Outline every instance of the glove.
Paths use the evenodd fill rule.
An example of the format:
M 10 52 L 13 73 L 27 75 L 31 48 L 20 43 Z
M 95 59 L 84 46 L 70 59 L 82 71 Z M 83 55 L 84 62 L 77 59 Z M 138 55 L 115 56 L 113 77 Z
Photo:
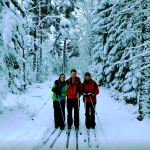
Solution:
M 61 93 L 63 92 L 58 91 L 58 88 L 56 88 L 52 90 L 53 92 L 59 95 L 63 94 Z
M 61 95 L 63 93 L 59 91 L 58 90 L 56 94 Z
M 94 93 L 87 93 L 87 96 L 91 96 L 94 97 Z
M 51 90 L 54 92 L 55 94 L 58 90 L 59 89 L 55 88 Z
M 55 80 L 55 85 L 58 85 L 60 81 L 59 80 Z
M 83 96 L 87 96 L 87 93 L 83 93 Z

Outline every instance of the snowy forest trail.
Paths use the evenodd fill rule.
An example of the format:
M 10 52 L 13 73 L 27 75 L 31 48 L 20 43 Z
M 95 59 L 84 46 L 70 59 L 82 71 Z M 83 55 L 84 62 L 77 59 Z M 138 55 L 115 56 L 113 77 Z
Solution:
M 58 129 L 54 134 L 47 143 L 48 144 L 43 144 L 43 142 L 49 135 L 53 131 L 54 127 L 53 102 L 50 96 L 52 95 L 51 88 L 54 82 L 58 77 L 53 77 L 52 80 L 41 84 L 35 84 L 29 87 L 26 93 L 23 94 L 18 97 L 17 95 L 9 93 L 7 98 L 4 104 L 7 107 L 0 116 L 0 139 L 1 143 L 0 146 L 0 150 L 42 150 L 49 149 L 50 145 L 58 133 Z M 96 129 L 97 137 L 99 144 L 99 148 L 96 147 L 94 140 L 94 134 L 90 131 L 92 147 L 88 147 L 87 142 L 84 142 L 84 136 L 87 139 L 85 127 L 85 114 L 83 102 L 82 97 L 80 99 L 80 130 L 82 133 L 82 135 L 79 134 L 79 149 L 98 149 L 117 150 L 121 149 L 128 150 L 132 149 L 140 150 L 144 149 L 145 150 L 150 148 L 150 132 L 149 128 L 150 120 L 147 118 L 140 122 L 136 119 L 137 115 L 138 106 L 128 105 L 124 103 L 119 101 L 115 101 L 114 99 L 109 97 L 109 89 L 104 88 L 100 87 L 99 89 L 100 93 L 97 97 L 96 111 L 100 121 L 104 134 L 104 136 L 96 115 Z M 67 136 L 66 132 L 67 126 L 57 140 L 52 149 L 62 150 L 67 148 L 66 147 Z M 69 145 L 68 149 L 72 150 L 76 149 L 76 140 L 74 126 L 73 126 L 71 131 Z M 44 105 L 33 121 L 30 116 L 37 113 L 40 109 Z M 16 104 L 17 98 L 20 105 Z M 66 111 L 66 119 L 67 117 L 67 109 Z M 46 100 L 49 100 L 45 105 Z M 34 111 L 36 107 L 37 111 Z

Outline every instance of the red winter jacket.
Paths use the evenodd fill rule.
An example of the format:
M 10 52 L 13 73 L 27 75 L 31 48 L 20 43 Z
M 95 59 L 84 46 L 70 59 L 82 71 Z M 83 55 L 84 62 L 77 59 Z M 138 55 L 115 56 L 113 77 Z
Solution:
M 94 101 L 96 103 L 97 102 L 96 97 L 96 95 L 100 94 L 99 93 L 99 89 L 97 84 L 95 82 L 96 88 L 95 92 L 94 89 L 94 81 L 91 79 L 87 85 L 87 82 L 86 84 L 84 79 L 84 81 L 82 84 L 83 89 L 83 93 L 85 93 L 89 92 L 94 93 L 94 96 L 85 96 L 83 97 L 83 101 L 84 103 L 86 98 L 86 102 L 91 103 L 91 99 L 93 103 Z
M 79 93 L 79 98 L 82 94 L 82 85 L 79 77 L 76 77 L 75 82 L 72 86 L 72 77 L 67 80 L 66 81 L 68 85 L 67 96 L 67 98 L 72 99 L 76 99 L 77 97 L 77 93 Z

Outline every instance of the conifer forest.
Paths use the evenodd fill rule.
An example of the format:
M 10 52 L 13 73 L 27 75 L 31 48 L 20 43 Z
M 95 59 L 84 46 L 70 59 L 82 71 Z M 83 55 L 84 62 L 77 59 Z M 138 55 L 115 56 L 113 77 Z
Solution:
M 20 142 L 26 145 L 25 149 L 39 150 L 48 149 L 38 144 L 51 132 L 53 117 L 52 97 L 49 101 L 48 98 L 52 93 L 51 89 L 55 81 L 61 73 L 65 74 L 67 80 L 70 76 L 71 69 L 76 69 L 77 75 L 83 83 L 85 73 L 90 71 L 92 79 L 97 83 L 99 89 L 99 94 L 97 97 L 97 103 L 96 110 L 105 134 L 109 138 L 100 144 L 98 149 L 105 149 L 105 146 L 117 150 L 122 150 L 111 141 L 119 139 L 118 133 L 123 140 L 129 139 L 126 137 L 135 137 L 143 136 L 143 141 L 150 141 L 148 127 L 150 120 L 150 0 L 0 0 L 0 122 L 4 122 L 0 126 L 0 141 L 3 141 L 0 149 L 22 149 Z M 116 128 L 123 125 L 121 123 L 122 118 L 126 118 L 126 123 L 134 120 L 133 127 L 137 129 L 132 136 L 129 132 L 130 128 L 120 129 Z M 57 149 L 65 149 L 62 141 L 67 139 L 65 134 L 60 136 L 54 147 Z M 82 98 L 80 98 L 81 104 L 80 112 L 81 122 L 81 131 L 84 131 L 82 127 L 82 120 L 84 125 L 84 108 Z M 104 139 L 100 136 L 101 129 L 97 119 L 97 137 L 100 142 Z M 79 139 L 79 149 L 87 148 L 85 142 Z M 8 128 L 16 130 L 14 134 L 10 131 L 7 135 Z M 73 144 L 73 137 L 73 131 L 71 131 L 70 139 Z M 117 127 L 112 123 L 114 119 L 118 123 Z M 76 148 L 70 142 L 70 149 Z M 26 129 L 20 129 L 25 125 L 27 122 Z M 30 138 L 31 144 L 26 144 Z M 137 131 L 144 129 L 141 134 Z M 78 137 L 84 137 L 84 133 Z M 49 103 L 44 103 L 47 99 Z M 130 135 L 125 135 L 126 131 Z M 128 111 L 124 113 L 120 111 Z M 5 144 L 9 141 L 9 145 Z M 12 122 L 13 125 L 8 125 Z M 116 114 L 119 118 L 117 120 Z M 33 116 L 35 117 L 32 122 Z

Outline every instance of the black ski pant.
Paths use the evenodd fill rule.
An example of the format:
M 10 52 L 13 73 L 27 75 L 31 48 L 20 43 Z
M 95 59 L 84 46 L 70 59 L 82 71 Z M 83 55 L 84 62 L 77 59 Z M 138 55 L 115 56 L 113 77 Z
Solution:
M 78 99 L 68 99 L 67 97 L 67 109 L 68 113 L 67 118 L 68 127 L 71 127 L 73 123 L 72 113 L 73 107 L 74 109 L 74 125 L 77 129 L 79 126 L 79 114 L 80 100 L 79 103 L 79 108 L 78 105 Z
M 87 103 L 86 101 L 85 106 L 86 106 L 85 109 L 85 118 L 86 116 L 85 121 L 85 125 L 88 129 L 91 128 L 95 128 L 96 124 L 95 119 L 95 109 L 96 103 L 91 104 L 93 103 Z M 91 113 L 90 115 L 90 111 L 91 109 Z M 94 109 L 93 107 L 94 105 Z
M 56 127 L 60 127 L 60 128 L 65 126 L 65 100 L 61 100 L 63 101 L 58 102 L 60 101 L 53 101 L 54 115 L 55 128 Z M 62 108 L 62 112 L 61 110 Z

